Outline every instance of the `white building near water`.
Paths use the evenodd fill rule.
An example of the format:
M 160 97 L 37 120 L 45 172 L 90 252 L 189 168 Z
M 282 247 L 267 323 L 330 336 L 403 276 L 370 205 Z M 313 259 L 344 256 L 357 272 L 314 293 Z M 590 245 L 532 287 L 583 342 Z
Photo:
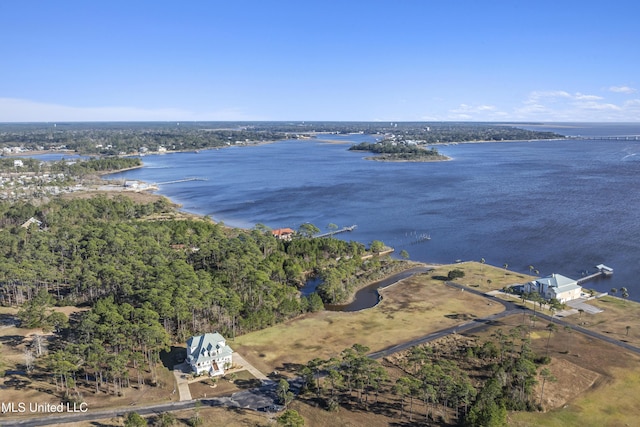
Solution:
M 217 376 L 224 375 L 226 369 L 232 365 L 232 356 L 233 350 L 227 345 L 224 337 L 220 334 L 216 332 L 192 337 L 187 341 L 187 362 L 191 367 L 192 371 L 197 375 L 207 373 L 211 376 Z
M 555 299 L 562 303 L 566 303 L 568 301 L 581 298 L 582 288 L 576 280 L 555 273 L 551 275 L 543 278 L 537 279 L 524 285 L 524 292 L 529 293 L 535 292 L 540 294 L 541 297 L 547 300 L 551 299 Z

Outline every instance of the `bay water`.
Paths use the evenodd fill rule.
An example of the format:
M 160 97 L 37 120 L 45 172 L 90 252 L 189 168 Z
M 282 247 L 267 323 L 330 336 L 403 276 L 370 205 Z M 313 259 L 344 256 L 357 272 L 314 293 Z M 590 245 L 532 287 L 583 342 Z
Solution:
M 369 135 L 326 136 L 332 143 L 315 140 L 289 140 L 256 146 L 234 146 L 222 149 L 144 156 L 144 167 L 112 175 L 110 179 L 140 180 L 155 184 L 196 176 L 207 180 L 159 185 L 159 193 L 182 205 L 183 210 L 209 216 L 230 226 L 250 228 L 260 222 L 272 228 L 289 227 L 295 229 L 307 221 L 327 232 L 329 223 L 344 227 L 356 224 L 358 229 L 335 237 L 369 244 L 376 239 L 394 247 L 397 254 L 406 249 L 411 259 L 428 263 L 450 263 L 484 258 L 490 264 L 528 274 L 530 264 L 542 275 L 557 273 L 577 279 L 601 262 L 615 269 L 613 277 L 589 282 L 584 286 L 607 292 L 612 288 L 627 287 L 631 299 L 640 301 L 640 140 L 640 124 L 614 124 L 554 123 L 541 125 L 521 125 L 526 128 L 551 131 L 578 138 L 565 140 L 459 144 L 438 147 L 439 151 L 453 159 L 445 162 L 380 162 L 365 160 L 367 153 L 347 151 L 350 144 L 375 140 Z M 618 139 L 603 139 L 609 136 L 622 136 Z

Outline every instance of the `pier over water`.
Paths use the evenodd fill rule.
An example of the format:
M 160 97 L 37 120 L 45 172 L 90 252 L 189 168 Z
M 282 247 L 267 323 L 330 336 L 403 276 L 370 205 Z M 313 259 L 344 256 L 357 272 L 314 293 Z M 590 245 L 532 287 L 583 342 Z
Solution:
M 598 277 L 610 277 L 613 273 L 613 269 L 603 264 L 600 264 L 595 267 L 597 270 L 596 272 L 589 275 L 583 277 L 577 280 L 577 284 L 582 285 L 582 283 L 589 281 Z
M 161 182 L 156 182 L 152 184 L 155 185 L 163 185 L 179 183 L 187 182 L 192 181 L 205 181 L 209 180 L 207 178 L 199 177 L 187 177 L 189 178 L 185 178 L 176 180 Z
M 350 232 L 356 229 L 358 225 L 354 225 L 346 227 L 329 232 L 315 235 L 314 238 L 319 238 L 331 236 L 335 234 L 346 232 Z

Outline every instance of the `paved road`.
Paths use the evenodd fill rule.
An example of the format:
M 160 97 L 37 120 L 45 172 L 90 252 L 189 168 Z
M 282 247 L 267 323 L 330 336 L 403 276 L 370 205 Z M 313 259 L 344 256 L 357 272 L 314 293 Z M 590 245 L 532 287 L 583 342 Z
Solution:
M 450 282 L 446 282 L 448 286 L 452 287 L 481 296 L 504 306 L 505 310 L 499 313 L 483 318 L 475 319 L 410 341 L 376 352 L 369 354 L 371 358 L 377 359 L 388 356 L 396 352 L 402 351 L 417 345 L 423 344 L 453 333 L 468 332 L 475 329 L 480 329 L 488 327 L 494 320 L 512 315 L 526 313 L 534 314 L 534 311 L 525 306 L 518 305 L 512 302 L 498 298 L 492 295 L 461 285 Z M 549 321 L 561 326 L 568 326 L 574 330 L 589 336 L 618 346 L 630 351 L 640 354 L 640 348 L 634 346 L 588 329 L 583 328 L 564 321 L 557 317 L 552 317 L 540 312 L 535 312 L 536 317 Z
M 23 419 L 19 420 L 0 417 L 0 424 L 4 427 L 12 426 L 21 427 L 32 427 L 72 422 L 96 420 L 121 416 L 129 412 L 134 411 L 142 415 L 157 414 L 163 412 L 187 409 L 195 407 L 196 400 L 191 400 L 158 405 L 135 406 L 105 411 L 91 411 L 84 413 L 77 413 L 61 416 L 53 416 Z M 375 359 L 381 358 L 442 337 L 454 333 L 465 332 L 487 327 L 495 320 L 515 314 L 529 313 L 533 314 L 533 310 L 479 291 L 475 289 L 453 283 L 447 282 L 449 286 L 481 296 L 504 306 L 505 310 L 496 314 L 466 322 L 368 355 Z M 203 405 L 214 406 L 223 406 L 261 410 L 277 404 L 277 398 L 276 393 L 277 383 L 270 380 L 263 380 L 263 385 L 254 389 L 237 392 L 230 396 L 200 400 Z M 636 347 L 601 334 L 566 322 L 556 317 L 552 317 L 536 311 L 536 316 L 562 326 L 567 326 L 586 335 L 618 346 L 630 351 L 640 354 L 640 348 Z M 296 392 L 300 389 L 300 379 L 290 380 L 291 391 Z
M 184 402 L 176 402 L 165 404 L 140 406 L 142 407 L 133 406 L 100 411 L 93 411 L 89 408 L 87 412 L 81 413 L 73 413 L 57 416 L 58 415 L 42 416 L 34 418 L 15 419 L 6 419 L 0 416 L 0 423 L 3 427 L 12 426 L 33 427 L 83 421 L 88 421 L 111 418 L 125 415 L 130 412 L 134 411 L 142 415 L 147 415 L 170 411 L 176 411 L 195 407 L 195 401 L 186 401 Z
M 515 314 L 522 313 L 523 308 L 509 301 L 502 300 L 486 294 L 477 290 L 453 283 L 447 282 L 448 286 L 469 292 L 489 299 L 493 302 L 503 305 L 505 309 L 501 312 L 482 318 L 474 319 L 427 335 L 377 352 L 372 353 L 368 356 L 375 359 L 382 358 L 403 350 L 435 340 L 450 334 L 455 333 L 467 332 L 471 330 L 488 327 L 495 320 Z
M 90 421 L 118 417 L 134 411 L 141 415 L 148 415 L 159 414 L 163 412 L 175 411 L 194 408 L 198 400 L 190 400 L 165 404 L 138 406 L 132 406 L 108 410 L 96 411 L 89 410 L 83 413 L 71 413 L 64 415 L 41 416 L 33 418 L 14 419 L 6 419 L 0 415 L 0 425 L 4 427 L 32 427 L 84 421 Z M 230 396 L 203 399 L 199 400 L 204 406 L 221 406 L 261 410 L 277 405 L 278 399 L 276 392 L 277 383 L 268 379 L 258 388 L 236 392 Z M 294 379 L 290 384 L 290 390 L 295 392 L 300 389 L 300 384 Z

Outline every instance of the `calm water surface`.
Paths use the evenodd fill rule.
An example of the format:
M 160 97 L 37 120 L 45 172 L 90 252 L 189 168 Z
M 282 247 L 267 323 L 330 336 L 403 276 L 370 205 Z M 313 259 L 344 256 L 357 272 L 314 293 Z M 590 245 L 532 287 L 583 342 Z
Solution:
M 330 144 L 313 141 L 286 141 L 265 145 L 150 156 L 144 157 L 145 167 L 112 176 L 157 183 L 192 176 L 207 177 L 208 181 L 196 181 L 160 186 L 160 193 L 183 205 L 184 210 L 209 216 L 228 225 L 249 228 L 260 222 L 272 228 L 285 227 L 296 228 L 308 221 L 325 230 L 331 222 L 341 226 L 358 224 L 357 230 L 338 236 L 368 244 L 375 239 L 396 247 L 396 254 L 405 248 L 413 260 L 441 263 L 485 258 L 487 263 L 526 273 L 531 264 L 544 275 L 556 272 L 576 278 L 597 264 L 603 263 L 615 268 L 615 276 L 588 284 L 600 291 L 626 286 L 632 299 L 640 300 L 640 221 L 639 208 L 640 140 L 575 140 L 448 145 L 438 149 L 453 159 L 447 162 L 421 163 L 397 163 L 365 161 L 365 154 L 346 151 L 350 143 L 374 139 L 365 135 L 344 136 L 345 144 Z M 640 135 L 640 124 L 563 124 L 528 127 L 576 136 Z M 424 233 L 430 235 L 431 241 L 419 240 Z

